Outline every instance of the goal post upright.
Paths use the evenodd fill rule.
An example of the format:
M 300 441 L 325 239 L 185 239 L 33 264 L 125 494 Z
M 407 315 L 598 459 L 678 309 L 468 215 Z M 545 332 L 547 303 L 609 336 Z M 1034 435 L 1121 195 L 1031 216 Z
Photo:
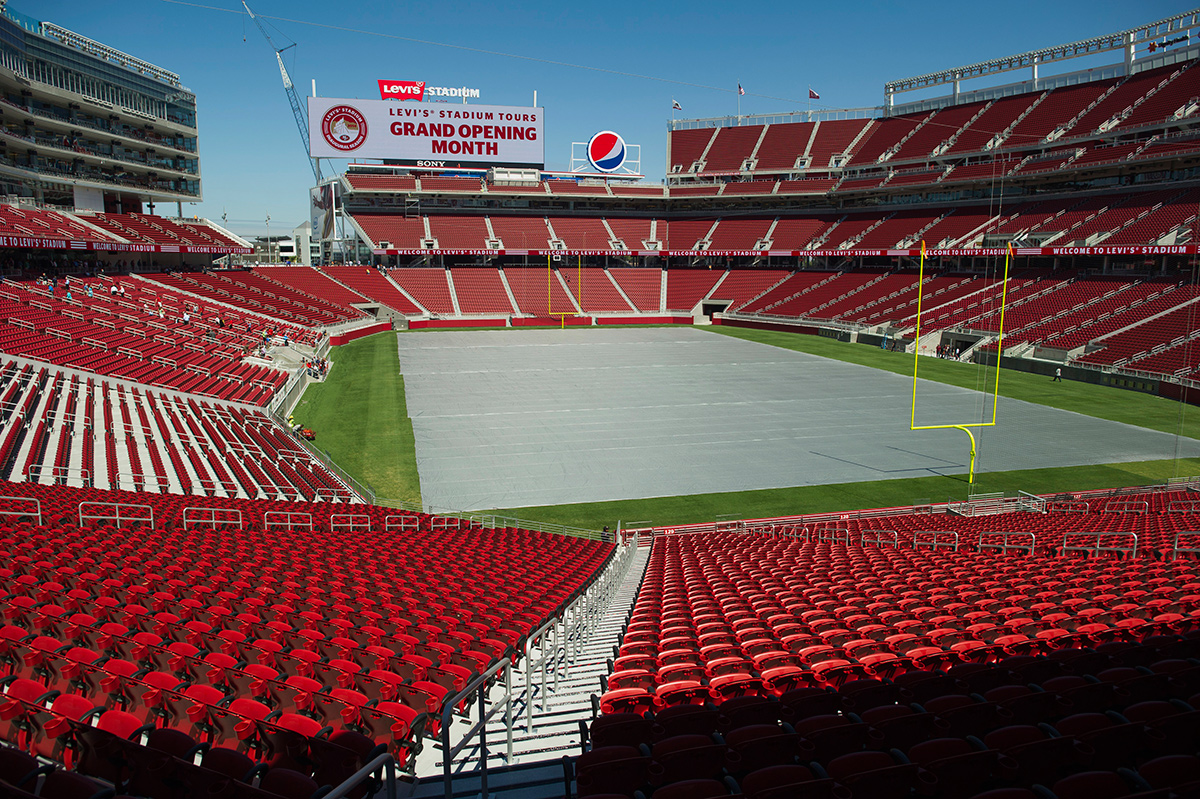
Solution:
M 569 315 L 574 316 L 580 316 L 582 309 L 582 297 L 583 293 L 582 280 L 582 255 L 577 256 L 577 270 L 576 301 L 578 305 L 579 311 L 554 311 L 552 304 L 552 287 L 554 278 L 551 253 L 547 253 L 547 315 L 552 317 L 556 316 L 560 318 L 560 328 L 565 328 L 565 317 Z M 569 291 L 566 296 L 570 297 Z
M 1006 247 L 997 345 L 993 399 L 993 408 L 990 422 L 934 424 L 930 425 L 916 425 L 915 421 L 920 350 L 920 338 L 926 244 L 922 239 L 918 281 L 918 289 L 914 352 L 912 399 L 909 431 L 945 429 L 958 429 L 966 433 L 970 440 L 970 451 L 968 484 L 973 484 L 974 480 L 976 453 L 976 440 L 971 428 L 995 427 L 997 422 L 998 394 L 1000 370 L 1000 357 L 1002 352 L 1009 271 L 1013 251 L 1011 243 Z

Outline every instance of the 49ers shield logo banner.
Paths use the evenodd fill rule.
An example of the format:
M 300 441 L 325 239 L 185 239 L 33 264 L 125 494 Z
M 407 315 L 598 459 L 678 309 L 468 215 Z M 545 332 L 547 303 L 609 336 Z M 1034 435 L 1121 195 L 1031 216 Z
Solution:
M 330 146 L 341 152 L 350 152 L 357 149 L 366 141 L 368 128 L 365 116 L 353 107 L 348 105 L 337 105 L 327 110 L 322 119 L 321 126 L 322 136 Z

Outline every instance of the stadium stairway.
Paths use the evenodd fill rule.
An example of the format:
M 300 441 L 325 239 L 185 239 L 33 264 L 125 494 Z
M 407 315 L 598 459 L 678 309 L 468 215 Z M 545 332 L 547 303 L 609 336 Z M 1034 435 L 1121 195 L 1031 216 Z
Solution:
M 592 696 L 597 695 L 609 671 L 609 665 L 640 588 L 651 549 L 634 545 L 626 572 L 605 607 L 601 609 L 598 623 L 569 664 L 560 662 L 561 673 L 555 688 L 551 674 L 547 674 L 549 709 L 542 709 L 540 686 L 536 685 L 531 729 L 526 726 L 528 697 L 523 693 L 525 663 L 514 675 L 513 757 L 506 758 L 506 728 L 503 714 L 499 712 L 485 728 L 488 753 L 488 796 L 527 799 L 557 799 L 563 796 L 563 755 L 577 755 L 581 744 L 581 724 L 589 724 L 594 715 Z M 427 799 L 444 796 L 442 759 L 439 745 L 427 745 L 418 758 L 415 770 L 420 779 L 414 783 L 400 782 L 399 799 Z M 481 793 L 479 746 L 475 745 L 462 752 L 453 779 L 453 797 L 478 797 Z M 455 724 L 465 729 L 475 720 L 458 716 Z

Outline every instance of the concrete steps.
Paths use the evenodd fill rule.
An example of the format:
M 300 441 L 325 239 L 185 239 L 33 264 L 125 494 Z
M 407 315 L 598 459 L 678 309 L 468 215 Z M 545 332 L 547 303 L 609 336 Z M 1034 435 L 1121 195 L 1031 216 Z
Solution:
M 508 724 L 505 709 L 501 708 L 485 726 L 489 797 L 561 797 L 563 793 L 562 757 L 579 755 L 581 746 L 580 721 L 587 725 L 593 716 L 591 696 L 601 693 L 601 681 L 607 678 L 608 665 L 638 591 L 650 551 L 633 546 L 627 553 L 627 562 L 613 566 L 623 571 L 614 577 L 606 595 L 591 601 L 591 615 L 577 614 L 574 629 L 570 628 L 548 647 L 544 695 L 537 651 L 512 672 L 512 756 L 508 755 Z M 401 797 L 443 796 L 444 771 L 441 742 L 427 741 L 415 764 L 416 783 L 401 784 Z M 478 736 L 456 758 L 452 768 L 454 796 L 480 796 L 481 749 Z M 469 718 L 455 717 L 452 744 L 481 716 L 478 706 L 468 709 Z M 503 694 L 503 686 L 494 686 L 488 696 L 488 710 Z

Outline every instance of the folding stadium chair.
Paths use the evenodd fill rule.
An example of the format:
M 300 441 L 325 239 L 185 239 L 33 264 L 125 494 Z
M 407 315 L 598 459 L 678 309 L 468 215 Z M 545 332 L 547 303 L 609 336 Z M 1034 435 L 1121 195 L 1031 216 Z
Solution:
M 582 737 L 582 742 L 596 748 L 615 745 L 619 745 L 636 747 L 642 744 L 649 744 L 657 737 L 664 737 L 664 734 L 655 735 L 650 721 L 641 715 L 630 713 L 617 713 L 595 717 L 589 725 L 581 721 L 581 728 L 586 731 L 586 736 Z M 700 713 L 710 713 L 712 717 L 712 728 L 709 732 L 716 731 L 716 713 L 702 708 L 693 708 Z M 660 720 L 656 717 L 655 724 Z
M 649 783 L 651 758 L 643 755 L 633 746 L 608 746 L 601 748 L 596 748 L 579 756 L 574 762 L 573 767 L 578 796 L 582 797 L 613 793 L 628 795 Z
M 861 711 L 858 715 L 883 737 L 884 745 L 904 751 L 914 744 L 934 738 L 943 737 L 949 734 L 949 724 L 929 713 L 917 713 L 910 705 L 894 704 L 869 708 Z
M 937 784 L 937 777 L 913 763 L 897 759 L 890 753 L 878 751 L 864 751 L 844 754 L 831 760 L 826 766 L 829 776 L 859 795 L 875 797 L 879 799 L 903 799 L 913 794 L 921 795 L 930 793 Z
M 1027 784 L 1039 783 L 1049 784 L 1087 765 L 1094 755 L 1094 751 L 1071 736 L 1055 737 L 1053 728 L 1024 725 L 1014 725 L 994 730 L 983 736 L 983 743 L 990 749 L 1000 751 L 1017 762 L 1021 781 Z
M 732 772 L 744 774 L 774 765 L 785 765 L 795 763 L 798 758 L 803 759 L 812 750 L 811 746 L 805 747 L 799 735 L 776 724 L 739 726 L 725 733 L 725 744 L 728 750 L 727 761 Z
M 1153 789 L 1159 790 L 1168 789 L 1175 791 L 1180 796 L 1193 796 L 1200 787 L 1200 758 L 1190 754 L 1175 754 L 1160 757 L 1142 764 L 1137 770 L 1138 775 Z
M 1032 685 L 1023 686 L 1017 685 L 1002 686 L 992 689 L 984 694 L 985 700 L 995 703 L 1012 714 L 1013 722 L 1019 724 L 1035 724 L 1043 721 L 1052 723 L 1074 711 L 1074 707 L 1055 692 L 1041 690 Z
M 1094 762 L 1098 764 L 1132 767 L 1143 761 L 1165 752 L 1166 738 L 1161 732 L 1140 723 L 1130 723 L 1122 715 L 1110 712 L 1110 714 L 1088 713 L 1074 714 L 1061 719 L 1051 726 L 1062 736 L 1073 737 L 1094 751 Z
M 1154 700 L 1132 704 L 1124 708 L 1122 715 L 1131 722 L 1142 724 L 1161 735 L 1163 739 L 1158 748 L 1161 754 L 1188 754 L 1200 750 L 1200 710 L 1193 710 L 1194 704 L 1173 699 L 1168 701 Z
M 839 755 L 865 749 L 878 749 L 884 745 L 884 737 L 865 723 L 852 720 L 853 717 L 829 715 L 818 715 L 795 721 L 793 726 L 796 732 L 813 745 L 814 749 L 813 759 L 822 762 L 826 762 Z
M 719 775 L 728 763 L 735 766 L 737 755 L 706 735 L 684 734 L 658 740 L 651 748 L 651 763 L 649 767 L 649 781 L 655 785 L 665 785 L 682 780 L 696 778 L 710 779 Z
M 606 715 L 616 713 L 630 713 L 642 715 L 655 707 L 655 695 L 644 689 L 636 688 L 626 688 L 607 692 L 599 698 L 599 704 L 600 712 Z
M 997 751 L 985 748 L 976 740 L 978 747 L 964 738 L 938 738 L 915 744 L 908 749 L 906 757 L 932 774 L 938 779 L 936 794 L 947 799 L 959 799 L 974 795 L 1011 779 L 1018 773 L 1019 763 Z
M 740 781 L 741 794 L 749 799 L 784 799 L 797 796 L 811 797 L 815 799 L 851 799 L 852 793 L 848 788 L 827 777 L 823 771 L 814 773 L 815 766 L 795 765 L 777 765 L 758 770 L 747 775 Z

